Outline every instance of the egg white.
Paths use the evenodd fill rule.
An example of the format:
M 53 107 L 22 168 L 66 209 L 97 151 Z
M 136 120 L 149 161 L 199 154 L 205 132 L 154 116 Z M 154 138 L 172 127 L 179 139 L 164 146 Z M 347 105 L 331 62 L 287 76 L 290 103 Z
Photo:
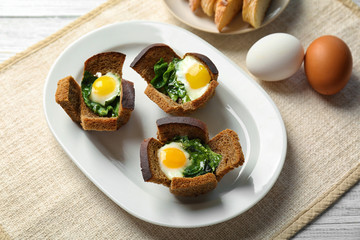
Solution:
M 92 87 L 91 93 L 89 97 L 90 100 L 97 103 L 102 104 L 100 105 L 105 106 L 105 103 L 113 99 L 120 94 L 120 87 L 121 81 L 120 77 L 116 74 L 109 72 L 105 75 L 115 79 L 116 85 L 113 91 L 110 93 L 104 96 L 101 96 L 95 93 Z M 101 73 L 96 73 L 97 78 L 101 77 Z
M 177 142 L 172 142 L 170 143 L 165 145 L 161 147 L 158 151 L 157 156 L 158 154 L 158 159 L 160 166 L 160 167 L 163 172 L 170 180 L 175 177 L 183 177 L 183 172 L 185 168 L 191 164 L 191 162 L 189 159 L 190 156 L 188 152 L 186 152 L 182 146 L 182 144 Z M 162 154 L 163 150 L 164 150 L 168 148 L 176 148 L 180 150 L 184 153 L 186 158 L 186 162 L 182 167 L 178 168 L 170 168 L 166 167 L 163 163 L 164 159 Z
M 179 61 L 176 68 L 176 74 L 177 80 L 183 83 L 185 87 L 185 89 L 190 99 L 190 100 L 194 100 L 198 98 L 204 94 L 210 85 L 208 84 L 203 87 L 196 89 L 191 88 L 191 87 L 185 76 L 191 66 L 195 64 L 199 64 L 204 65 L 192 56 L 186 56 L 183 60 Z

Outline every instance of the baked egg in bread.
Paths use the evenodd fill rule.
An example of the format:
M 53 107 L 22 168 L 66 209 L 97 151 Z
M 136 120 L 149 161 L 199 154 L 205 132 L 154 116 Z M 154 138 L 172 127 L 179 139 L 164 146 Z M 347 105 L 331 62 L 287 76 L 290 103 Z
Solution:
M 160 167 L 163 172 L 170 180 L 174 177 L 183 177 L 183 172 L 186 167 L 190 165 L 189 154 L 187 151 L 185 151 L 181 143 L 176 142 L 172 142 L 167 144 L 166 144 L 159 149 L 158 152 L 158 158 L 160 166 Z
M 80 84 L 70 75 L 58 81 L 55 97 L 55 101 L 60 105 L 73 121 L 81 125 L 84 130 L 99 131 L 115 131 L 128 122 L 135 105 L 135 93 L 134 84 L 130 81 L 125 80 L 122 76 L 122 69 L 126 55 L 119 52 L 103 52 L 92 56 L 85 61 L 82 78 Z
M 101 72 L 96 75 L 101 77 L 96 79 L 92 85 L 91 92 L 90 96 L 89 97 L 91 101 L 98 103 L 104 106 L 108 103 L 113 101 L 117 96 L 120 96 L 120 88 L 121 82 L 120 77 L 118 74 L 114 74 L 114 73 L 109 72 L 105 75 L 101 76 Z
M 217 80 L 219 75 L 218 70 L 214 63 L 206 56 L 200 53 L 190 52 L 181 57 L 168 45 L 160 43 L 155 43 L 144 48 L 134 59 L 130 66 L 133 69 L 148 83 L 144 93 L 165 112 L 174 115 L 185 115 L 195 111 L 205 105 L 215 93 L 215 89 L 219 84 Z
M 188 55 L 183 59 L 178 62 L 176 66 L 176 76 L 177 80 L 184 84 L 186 92 L 190 99 L 190 100 L 194 100 L 198 98 L 204 94 L 208 88 L 211 77 L 208 70 L 202 63 L 192 56 Z
M 140 147 L 140 162 L 142 175 L 145 182 L 151 182 L 167 186 L 172 194 L 179 196 L 186 196 L 191 197 L 206 193 L 216 188 L 218 182 L 226 174 L 233 169 L 243 165 L 244 161 L 244 157 L 237 133 L 230 129 L 226 129 L 222 131 L 209 140 L 209 134 L 205 123 L 197 119 L 189 117 L 167 117 L 156 120 L 156 124 L 158 128 L 157 135 L 157 139 L 151 137 L 143 140 Z

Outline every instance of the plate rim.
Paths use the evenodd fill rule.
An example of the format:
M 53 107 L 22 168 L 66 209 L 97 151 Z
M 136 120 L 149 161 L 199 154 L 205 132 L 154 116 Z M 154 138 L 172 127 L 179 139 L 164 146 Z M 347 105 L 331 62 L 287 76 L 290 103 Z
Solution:
M 48 114 L 46 110 L 46 103 L 47 99 L 46 90 L 49 84 L 51 75 L 55 68 L 58 62 L 63 56 L 68 51 L 79 42 L 93 34 L 97 34 L 107 28 L 116 27 L 120 27 L 124 25 L 133 24 L 137 25 L 150 24 L 153 26 L 161 28 L 166 27 L 172 28 L 176 31 L 181 31 L 193 37 L 198 41 L 205 43 L 217 54 L 225 59 L 242 73 L 249 77 L 243 69 L 210 44 L 198 36 L 191 32 L 178 26 L 162 22 L 138 20 L 131 20 L 133 21 L 119 22 L 109 24 L 91 31 L 77 39 L 66 47 L 57 58 L 50 69 L 45 81 L 43 99 L 43 108 L 47 124 L 55 138 L 62 148 L 67 154 L 75 165 L 81 170 L 83 174 L 97 186 L 97 188 L 124 210 L 130 214 L 144 221 L 154 224 L 162 226 L 178 228 L 188 228 L 203 227 L 220 223 L 233 218 L 245 212 L 261 200 L 272 188 L 279 176 L 283 167 L 285 161 L 287 149 L 287 136 L 285 126 L 279 110 L 271 98 L 259 84 L 254 81 L 249 81 L 252 85 L 262 92 L 262 93 L 272 106 L 281 127 L 282 133 L 282 137 L 284 140 L 279 165 L 270 181 L 267 189 L 260 194 L 256 201 L 255 201 L 240 213 L 229 215 L 228 217 L 219 219 L 210 223 L 200 224 L 191 226 L 166 224 L 160 223 L 143 217 L 120 203 L 117 199 L 113 199 L 111 195 L 106 191 L 103 188 L 88 172 L 85 168 L 76 161 L 72 153 L 67 149 L 59 138 L 52 126 L 49 120 Z

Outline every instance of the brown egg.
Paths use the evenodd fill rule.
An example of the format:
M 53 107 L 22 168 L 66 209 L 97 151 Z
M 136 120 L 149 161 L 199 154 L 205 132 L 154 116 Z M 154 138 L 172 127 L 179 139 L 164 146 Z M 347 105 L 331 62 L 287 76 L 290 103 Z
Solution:
M 308 81 L 313 88 L 318 92 L 325 95 L 331 95 L 336 93 L 345 87 L 350 78 L 352 70 L 352 56 L 349 48 L 344 41 L 337 37 L 329 35 L 326 35 L 318 38 L 311 43 L 306 52 L 304 60 L 304 68 Z

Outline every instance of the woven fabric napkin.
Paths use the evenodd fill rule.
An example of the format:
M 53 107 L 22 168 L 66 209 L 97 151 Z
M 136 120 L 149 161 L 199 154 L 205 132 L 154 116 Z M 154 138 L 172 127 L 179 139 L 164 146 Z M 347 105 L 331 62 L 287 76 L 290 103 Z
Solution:
M 106 3 L 72 23 L 58 32 L 0 65 L 1 126 L 0 139 L 0 238 L 29 239 L 174 239 L 256 239 L 289 238 L 323 211 L 348 189 L 360 179 L 359 149 L 360 91 L 360 9 L 350 1 L 314 0 L 291 1 L 286 10 L 273 22 L 264 28 L 250 33 L 239 35 L 216 35 L 195 30 L 179 22 L 168 12 L 164 3 L 160 0 L 148 1 L 114 0 Z M 259 82 L 277 105 L 284 120 L 288 136 L 288 151 L 283 169 L 274 187 L 259 203 L 243 214 L 228 221 L 212 226 L 193 229 L 181 229 L 156 226 L 133 217 L 110 200 L 76 167 L 57 142 L 49 130 L 44 116 L 42 103 L 44 82 L 51 66 L 59 55 L 67 46 L 86 33 L 108 24 L 137 19 L 163 22 L 178 25 L 193 32 L 210 43 L 239 65 L 243 66 L 246 52 L 254 42 L 265 35 L 276 32 L 287 32 L 300 39 L 305 48 L 317 37 L 327 34 L 335 35 L 343 39 L 352 51 L 354 63 L 352 76 L 347 86 L 339 93 L 333 96 L 322 96 L 313 91 L 306 80 L 303 69 L 287 80 L 275 83 Z

